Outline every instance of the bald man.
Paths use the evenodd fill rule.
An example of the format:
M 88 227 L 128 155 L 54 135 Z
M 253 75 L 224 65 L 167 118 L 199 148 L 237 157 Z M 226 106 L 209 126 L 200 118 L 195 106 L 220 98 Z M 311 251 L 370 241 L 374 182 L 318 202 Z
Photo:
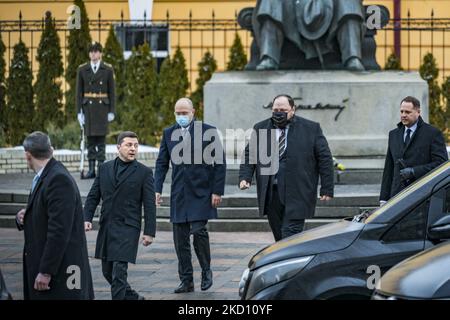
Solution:
M 193 271 L 191 256 L 190 235 L 193 235 L 194 248 L 202 270 L 201 285 L 201 290 L 207 290 L 213 285 L 213 279 L 210 264 L 211 260 L 210 253 L 209 236 L 206 226 L 209 219 L 217 218 L 217 210 L 224 192 L 226 166 L 223 150 L 216 128 L 199 121 L 195 121 L 194 115 L 195 111 L 191 99 L 183 98 L 177 101 L 175 105 L 175 117 L 176 123 L 164 130 L 155 170 L 155 189 L 157 206 L 162 203 L 161 195 L 164 181 L 171 162 L 172 168 L 172 176 L 170 206 L 170 220 L 173 225 L 173 235 L 175 247 L 179 263 L 178 270 L 181 282 L 174 293 L 194 292 Z

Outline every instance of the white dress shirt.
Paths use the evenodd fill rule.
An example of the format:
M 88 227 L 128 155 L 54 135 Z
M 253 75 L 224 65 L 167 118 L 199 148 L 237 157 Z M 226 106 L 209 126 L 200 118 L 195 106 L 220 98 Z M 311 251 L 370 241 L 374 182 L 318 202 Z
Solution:
M 288 138 L 287 140 L 288 134 L 289 126 L 290 125 L 286 126 L 285 131 L 285 138 L 286 136 L 285 143 L 285 149 L 287 149 Z M 281 134 L 281 129 L 277 128 L 276 129 L 276 137 L 278 142 Z
M 409 128 L 405 126 L 404 134 L 403 139 L 403 141 L 405 141 L 407 134 L 407 130 L 410 129 L 411 131 L 410 135 L 410 139 L 411 139 L 417 128 L 417 126 L 418 122 L 416 120 L 416 122 L 413 126 L 409 127 Z
M 93 63 L 91 60 L 91 67 L 94 73 L 96 73 L 98 71 L 100 63 L 100 61 L 97 61 L 97 63 Z

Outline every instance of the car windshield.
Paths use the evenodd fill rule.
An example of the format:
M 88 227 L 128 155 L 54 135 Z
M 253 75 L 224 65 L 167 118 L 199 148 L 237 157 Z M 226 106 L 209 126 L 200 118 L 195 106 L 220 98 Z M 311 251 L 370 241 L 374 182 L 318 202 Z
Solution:
M 412 192 L 420 188 L 426 184 L 435 177 L 450 168 L 450 161 L 447 161 L 445 164 L 437 168 L 415 182 L 392 198 L 383 206 L 369 213 L 363 213 L 364 216 L 360 220 L 354 219 L 352 220 L 355 221 L 365 223 L 369 223 L 377 217 L 381 215 L 399 202 L 405 198 Z

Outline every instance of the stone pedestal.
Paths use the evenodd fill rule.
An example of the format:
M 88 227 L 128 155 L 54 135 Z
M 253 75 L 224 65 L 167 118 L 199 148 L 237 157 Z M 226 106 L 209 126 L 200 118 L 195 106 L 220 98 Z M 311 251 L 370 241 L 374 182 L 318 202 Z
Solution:
M 285 92 L 293 97 L 297 106 L 297 115 L 320 123 L 323 131 L 330 145 L 333 155 L 339 157 L 374 157 L 386 155 L 388 132 L 393 129 L 400 120 L 399 106 L 402 99 L 409 95 L 416 96 L 421 102 L 423 119 L 428 122 L 428 91 L 426 82 L 422 80 L 417 72 L 377 71 L 357 73 L 345 71 L 244 71 L 215 73 L 204 89 L 204 121 L 218 127 L 224 136 L 224 141 L 228 157 L 239 156 L 243 148 L 230 148 L 234 144 L 230 135 L 226 135 L 226 129 L 250 129 L 256 123 L 271 116 L 271 109 L 263 106 L 268 106 L 274 96 Z

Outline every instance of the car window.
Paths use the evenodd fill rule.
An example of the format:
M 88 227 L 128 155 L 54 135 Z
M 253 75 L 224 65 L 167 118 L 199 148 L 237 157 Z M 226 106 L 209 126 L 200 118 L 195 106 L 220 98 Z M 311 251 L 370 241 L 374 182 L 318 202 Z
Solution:
M 382 238 L 382 241 L 387 242 L 395 242 L 406 241 L 423 240 L 425 239 L 425 235 L 428 207 L 429 209 L 429 201 L 426 201 L 407 214 L 398 221 L 386 232 Z
M 444 209 L 443 211 L 444 215 L 449 215 L 450 213 L 450 186 L 447 186 L 446 189 L 444 203 Z
M 384 214 L 384 213 L 389 211 L 389 209 L 406 198 L 413 192 L 419 189 L 426 184 L 432 180 L 433 178 L 442 173 L 450 168 L 450 161 L 447 161 L 446 163 L 435 169 L 423 177 L 416 181 L 405 189 L 389 200 L 386 204 L 371 212 L 369 216 L 362 221 L 367 224 L 371 222 L 379 216 Z

